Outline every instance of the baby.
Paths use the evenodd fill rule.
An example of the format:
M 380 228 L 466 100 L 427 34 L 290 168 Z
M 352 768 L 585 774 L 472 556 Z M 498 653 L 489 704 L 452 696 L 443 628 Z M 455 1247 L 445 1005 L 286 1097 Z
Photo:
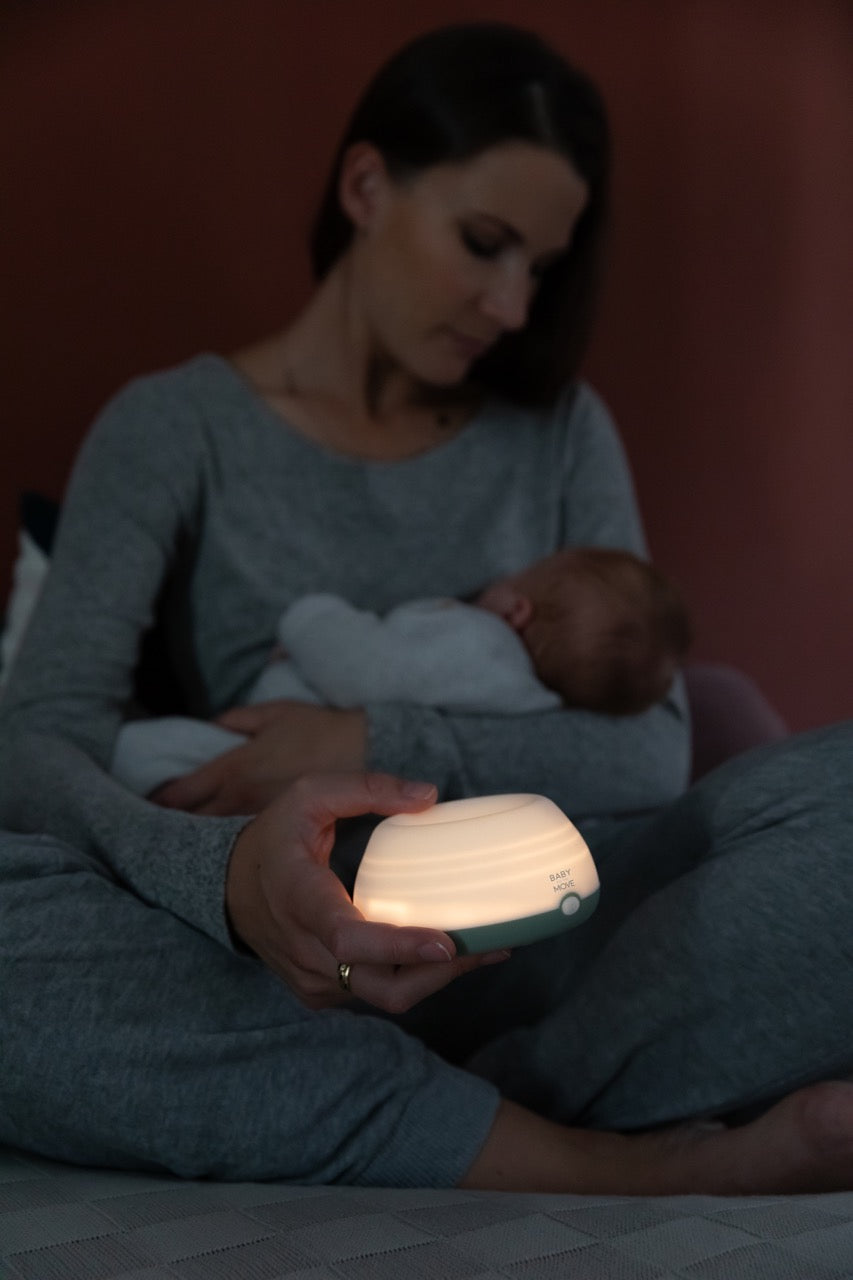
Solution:
M 628 552 L 603 548 L 570 548 L 558 552 L 513 575 L 496 582 L 477 597 L 475 605 L 501 617 L 521 638 L 540 682 L 558 693 L 564 705 L 612 714 L 632 714 L 643 710 L 664 697 L 691 643 L 691 630 L 684 604 L 675 586 L 655 568 Z
M 454 712 L 520 714 L 568 706 L 616 715 L 638 713 L 664 696 L 689 645 L 690 628 L 681 598 L 672 584 L 653 567 L 627 552 L 600 548 L 568 548 L 495 582 L 468 603 L 445 598 L 418 600 L 398 606 L 383 617 L 353 607 L 339 597 L 326 594 L 305 596 L 287 609 L 278 623 L 279 647 L 249 693 L 249 704 L 284 698 L 345 708 L 390 701 L 418 703 Z M 244 741 L 242 736 L 210 722 L 171 717 L 130 722 L 119 733 L 112 768 L 118 779 L 142 795 Z

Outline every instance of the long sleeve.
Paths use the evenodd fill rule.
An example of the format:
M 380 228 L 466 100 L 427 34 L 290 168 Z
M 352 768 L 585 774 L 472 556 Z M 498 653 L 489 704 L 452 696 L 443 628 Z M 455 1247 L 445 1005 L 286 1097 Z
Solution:
M 688 732 L 680 684 L 664 702 L 638 715 L 616 717 L 576 710 L 559 710 L 520 716 L 457 715 L 400 704 L 373 704 L 369 709 L 371 767 L 434 782 L 444 799 L 501 792 L 528 791 L 548 795 L 575 820 L 639 814 L 666 803 L 684 790 L 689 765 Z
M 198 430 L 188 409 L 182 414 L 158 401 L 156 381 L 132 386 L 105 411 L 82 449 L 66 498 L 52 566 L 0 706 L 0 824 L 14 830 L 47 832 L 96 856 L 147 902 L 162 905 L 222 942 L 229 942 L 223 899 L 225 866 L 234 840 L 247 819 L 211 819 L 163 810 L 132 795 L 107 775 L 113 744 L 128 703 L 142 636 L 151 625 L 155 599 L 182 543 L 191 535 L 199 494 Z
M 689 771 L 690 729 L 683 683 L 679 677 L 665 700 L 639 715 L 615 717 L 567 708 L 523 716 L 461 715 L 399 704 L 369 706 L 370 766 L 434 781 L 445 798 L 504 791 L 528 790 L 549 795 L 574 818 L 608 817 L 645 811 L 670 801 L 685 788 Z M 558 540 L 563 545 L 600 545 L 624 548 L 644 556 L 646 548 L 628 464 L 620 441 L 605 406 L 589 388 L 582 387 L 572 413 L 572 429 L 563 454 Z

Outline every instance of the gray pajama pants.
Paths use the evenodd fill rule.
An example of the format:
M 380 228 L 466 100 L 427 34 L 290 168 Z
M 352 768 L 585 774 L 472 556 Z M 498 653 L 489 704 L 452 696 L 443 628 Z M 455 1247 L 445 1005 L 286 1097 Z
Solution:
M 600 911 L 578 931 L 517 951 L 509 962 L 463 978 L 396 1022 L 361 1009 L 309 1012 L 253 959 L 235 955 L 165 912 L 145 905 L 114 881 L 100 864 L 49 837 L 0 835 L 0 1141 L 69 1161 L 233 1179 L 279 1178 L 304 1182 L 437 1186 L 454 1184 L 470 1165 L 492 1122 L 499 1091 L 557 1119 L 602 1127 L 632 1128 L 760 1104 L 805 1082 L 853 1071 L 853 725 L 844 723 L 730 761 L 661 813 L 602 834 L 592 845 L 603 883 Z

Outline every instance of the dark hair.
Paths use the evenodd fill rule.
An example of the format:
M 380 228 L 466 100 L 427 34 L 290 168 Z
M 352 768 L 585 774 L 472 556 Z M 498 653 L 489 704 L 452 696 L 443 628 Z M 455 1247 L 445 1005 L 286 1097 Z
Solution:
M 547 584 L 535 607 L 542 617 L 554 624 L 552 644 L 543 651 L 540 679 L 562 695 L 568 704 L 618 714 L 636 714 L 664 697 L 692 641 L 692 627 L 679 587 L 655 567 L 627 551 L 602 547 L 563 549 L 542 562 L 540 580 Z M 594 590 L 593 596 L 583 590 L 584 578 Z
M 369 141 L 379 149 L 393 178 L 403 179 L 436 164 L 464 161 L 495 145 L 514 140 L 532 142 L 564 155 L 588 184 L 589 196 L 567 252 L 548 269 L 537 290 L 525 328 L 507 334 L 472 368 L 471 376 L 492 390 L 522 403 L 548 403 L 575 372 L 588 340 L 599 278 L 608 199 L 610 146 L 605 108 L 596 86 L 533 33 L 502 23 L 476 23 L 441 28 L 411 41 L 380 69 L 358 102 L 338 149 L 310 238 L 311 260 L 315 278 L 321 280 L 348 246 L 354 229 L 339 203 L 338 184 L 344 152 L 356 141 Z

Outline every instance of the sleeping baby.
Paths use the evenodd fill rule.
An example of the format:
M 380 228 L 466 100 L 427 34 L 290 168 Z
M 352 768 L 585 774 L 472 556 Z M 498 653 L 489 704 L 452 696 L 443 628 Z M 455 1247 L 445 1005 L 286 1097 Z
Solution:
M 249 694 L 250 705 L 284 698 L 348 709 L 388 701 L 425 704 L 448 712 L 522 714 L 567 706 L 614 715 L 637 713 L 663 698 L 690 643 L 690 626 L 678 591 L 658 570 L 627 552 L 602 548 L 567 548 L 493 583 L 468 603 L 446 598 L 421 599 L 399 605 L 383 617 L 355 608 L 336 595 L 316 594 L 297 599 L 282 615 L 277 630 L 279 644 Z M 214 723 L 177 716 L 127 722 L 119 732 L 112 764 L 113 775 L 142 796 L 245 741 L 244 737 Z

